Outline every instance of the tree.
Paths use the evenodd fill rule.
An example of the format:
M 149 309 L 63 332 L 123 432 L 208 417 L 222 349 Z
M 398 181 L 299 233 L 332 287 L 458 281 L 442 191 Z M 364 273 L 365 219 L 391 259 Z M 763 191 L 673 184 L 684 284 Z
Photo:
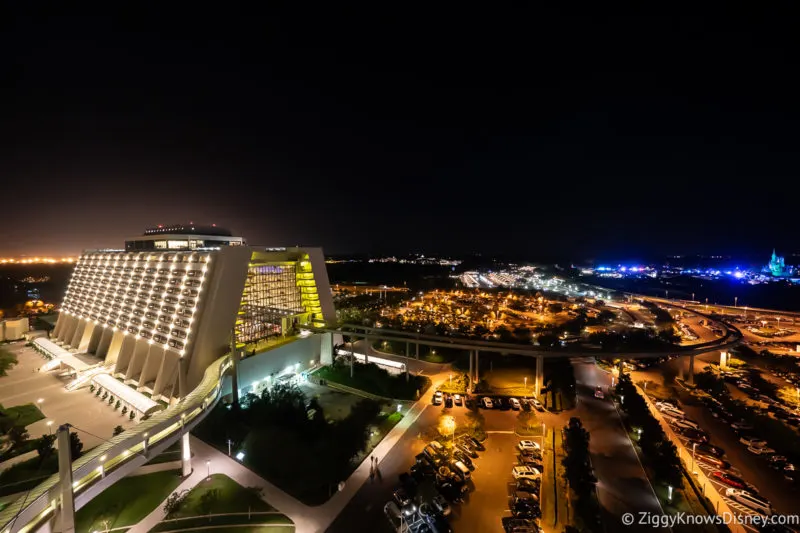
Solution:
M 78 436 L 76 432 L 70 432 L 69 436 L 70 456 L 73 461 L 80 457 L 83 448 L 83 444 Z
M 128 411 L 128 407 L 127 406 L 123 406 L 121 413 L 122 415 L 126 415 Z
M 14 426 L 9 430 L 7 434 L 10 441 L 14 447 L 20 446 L 30 437 L 24 426 Z
M 129 418 L 131 421 L 134 420 L 134 419 L 136 415 L 136 411 L 132 409 L 130 412 L 129 417 Z
M 120 425 L 118 425 L 113 429 L 113 433 L 112 436 L 116 436 L 124 432 L 124 428 Z
M 119 410 L 119 409 L 121 406 L 121 401 L 119 400 L 117 400 L 115 404 L 115 410 Z
M 109 394 L 107 391 L 105 391 L 102 396 L 102 400 L 106 400 L 108 398 Z
M 56 435 L 42 435 L 37 444 L 36 449 L 41 462 L 42 462 L 52 455 L 55 450 L 55 445 Z
M 115 399 L 113 395 L 111 395 L 108 400 L 108 404 L 111 405 L 112 405 Z
M 90 389 L 90 393 L 94 393 L 96 388 L 94 384 L 90 384 L 89 391 Z

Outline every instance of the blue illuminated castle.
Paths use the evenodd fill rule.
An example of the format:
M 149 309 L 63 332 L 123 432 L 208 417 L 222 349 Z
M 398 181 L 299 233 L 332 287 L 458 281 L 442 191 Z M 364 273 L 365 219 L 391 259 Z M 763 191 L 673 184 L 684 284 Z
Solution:
M 763 270 L 775 277 L 791 277 L 793 273 L 793 267 L 785 265 L 784 258 L 783 256 L 777 256 L 774 248 L 771 259 L 767 266 Z

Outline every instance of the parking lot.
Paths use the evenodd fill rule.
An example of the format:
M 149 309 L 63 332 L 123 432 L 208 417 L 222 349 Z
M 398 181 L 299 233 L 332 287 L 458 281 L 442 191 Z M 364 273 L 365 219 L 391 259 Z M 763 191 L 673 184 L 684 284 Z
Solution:
M 64 388 L 69 378 L 59 376 L 57 370 L 46 372 L 37 371 L 45 361 L 42 356 L 22 342 L 5 345 L 6 349 L 15 354 L 19 362 L 5 377 L 0 378 L 0 404 L 6 407 L 30 403 L 36 404 L 46 418 L 29 425 L 27 429 L 31 437 L 37 437 L 55 431 L 60 424 L 69 423 L 76 427 L 77 431 L 86 451 L 111 437 L 114 427 L 118 425 L 128 428 L 136 423 L 90 393 L 86 387 L 69 392 Z
M 683 454 L 685 458 L 695 457 L 689 460 L 690 467 L 694 462 L 694 471 L 701 471 L 710 481 L 701 490 L 715 490 L 734 512 L 739 515 L 754 515 L 760 513 L 725 495 L 728 488 L 742 488 L 769 500 L 777 513 L 784 514 L 794 513 L 796 494 L 788 486 L 785 481 L 767 466 L 767 459 L 750 453 L 745 446 L 738 441 L 739 437 L 730 426 L 730 424 L 711 416 L 705 408 L 699 406 L 679 405 L 687 417 L 697 422 L 705 432 L 714 436 L 710 443 L 722 447 L 725 454 L 718 458 L 693 446 L 694 441 L 681 435 L 677 436 L 687 451 Z M 731 482 L 724 482 L 714 477 L 714 472 L 734 476 Z M 668 420 L 669 425 L 676 429 L 675 423 Z M 753 527 L 746 526 L 746 530 L 757 531 Z M 738 487 L 740 479 L 744 486 Z

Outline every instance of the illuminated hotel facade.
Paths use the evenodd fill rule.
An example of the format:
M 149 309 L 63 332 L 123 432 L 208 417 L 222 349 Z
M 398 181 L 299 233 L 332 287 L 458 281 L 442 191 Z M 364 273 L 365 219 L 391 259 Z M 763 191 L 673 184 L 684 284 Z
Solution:
M 168 403 L 183 397 L 199 383 L 206 368 L 215 360 L 230 350 L 231 334 L 235 334 L 238 349 L 245 351 L 264 339 L 296 332 L 296 327 L 305 324 L 321 326 L 336 319 L 323 253 L 320 248 L 270 248 L 249 246 L 240 238 L 221 228 L 188 225 L 151 228 L 141 236 L 126 240 L 125 250 L 99 250 L 84 252 L 78 260 L 63 301 L 61 312 L 50 340 L 63 350 L 93 355 L 99 361 L 92 371 L 109 374 L 138 392 Z M 316 360 L 320 360 L 318 342 Z

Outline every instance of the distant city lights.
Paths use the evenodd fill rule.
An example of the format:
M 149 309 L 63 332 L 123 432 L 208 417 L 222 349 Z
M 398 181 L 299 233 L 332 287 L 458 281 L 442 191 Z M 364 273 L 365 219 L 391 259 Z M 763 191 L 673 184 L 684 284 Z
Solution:
M 65 264 L 75 263 L 78 258 L 70 257 L 55 258 L 49 257 L 21 257 L 19 258 L 0 258 L 0 264 L 58 264 L 62 263 Z

